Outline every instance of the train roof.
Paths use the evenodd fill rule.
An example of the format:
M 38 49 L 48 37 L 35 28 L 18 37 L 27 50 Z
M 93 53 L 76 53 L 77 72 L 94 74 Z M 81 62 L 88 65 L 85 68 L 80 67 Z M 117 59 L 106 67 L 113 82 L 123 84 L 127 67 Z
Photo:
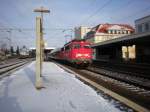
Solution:
M 64 45 L 65 46 L 73 42 L 81 42 L 86 40 L 84 39 L 73 39 L 73 40 L 69 42 Z
M 49 53 L 51 54 L 55 52 L 57 52 L 61 50 L 61 48 L 56 48 Z

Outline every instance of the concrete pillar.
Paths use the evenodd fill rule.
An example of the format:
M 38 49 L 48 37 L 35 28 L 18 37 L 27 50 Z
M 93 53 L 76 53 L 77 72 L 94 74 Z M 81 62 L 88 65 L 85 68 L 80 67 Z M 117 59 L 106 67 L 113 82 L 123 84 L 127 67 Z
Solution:
M 36 40 L 36 80 L 35 85 L 37 89 L 41 89 L 42 87 L 41 75 L 42 71 L 42 66 L 41 68 L 42 64 L 42 53 L 41 46 L 42 48 L 41 44 L 42 38 L 41 38 L 42 36 L 41 29 L 42 31 L 41 26 L 41 19 L 42 18 L 38 17 L 36 19 L 36 37 L 37 35 Z
M 122 58 L 126 61 L 128 61 L 129 57 L 129 55 L 128 46 L 122 46 Z

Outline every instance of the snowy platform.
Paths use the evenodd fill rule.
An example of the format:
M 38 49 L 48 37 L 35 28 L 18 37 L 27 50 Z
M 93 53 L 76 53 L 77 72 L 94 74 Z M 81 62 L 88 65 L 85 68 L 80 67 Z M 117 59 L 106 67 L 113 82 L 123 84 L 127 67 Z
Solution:
M 119 112 L 120 110 L 116 108 L 115 107 L 115 106 L 107 101 L 102 97 L 96 93 L 96 91 L 76 78 L 73 74 L 67 72 L 55 64 L 50 62 L 44 62 L 43 67 L 43 83 L 45 87 L 41 90 L 36 90 L 34 86 L 35 82 L 35 61 L 27 66 L 12 74 L 11 75 L 0 80 L 0 112 Z

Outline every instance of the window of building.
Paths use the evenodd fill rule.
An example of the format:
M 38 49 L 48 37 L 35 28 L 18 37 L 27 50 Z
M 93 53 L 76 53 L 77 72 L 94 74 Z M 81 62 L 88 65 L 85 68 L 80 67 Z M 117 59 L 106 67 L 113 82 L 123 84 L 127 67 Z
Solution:
M 149 24 L 147 23 L 145 23 L 145 31 L 149 31 Z
M 128 35 L 129 34 L 132 32 L 128 31 Z
M 138 25 L 138 31 L 139 33 L 142 32 L 142 25 L 140 25 L 142 24 Z
M 113 32 L 114 31 L 110 30 L 111 32 L 109 33 L 113 34 Z
M 123 34 L 126 34 L 126 30 L 123 30 Z
M 122 31 L 118 30 L 118 34 L 121 34 L 121 32 Z
M 124 34 L 124 30 L 122 30 L 122 34 Z

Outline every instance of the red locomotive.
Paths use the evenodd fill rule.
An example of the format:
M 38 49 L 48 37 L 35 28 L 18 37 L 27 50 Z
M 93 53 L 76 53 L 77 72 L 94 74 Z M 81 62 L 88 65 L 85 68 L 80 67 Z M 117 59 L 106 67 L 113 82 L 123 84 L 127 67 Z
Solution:
M 92 61 L 92 48 L 90 48 L 90 43 L 88 42 L 83 41 L 85 40 L 73 40 L 63 46 L 62 48 L 53 50 L 50 54 L 50 57 L 58 60 L 62 60 L 67 61 L 76 65 L 84 66 L 88 66 Z

